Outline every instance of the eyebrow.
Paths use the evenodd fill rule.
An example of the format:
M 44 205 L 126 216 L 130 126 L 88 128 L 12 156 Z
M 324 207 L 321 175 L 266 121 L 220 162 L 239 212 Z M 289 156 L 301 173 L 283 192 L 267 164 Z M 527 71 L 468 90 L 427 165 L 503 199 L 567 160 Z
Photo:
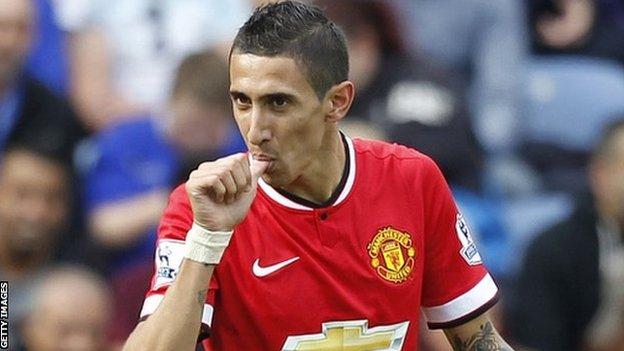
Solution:
M 229 93 L 232 98 L 243 97 L 247 97 L 247 95 L 243 93 L 238 91 L 233 90 L 229 92 Z
M 261 97 L 262 100 L 266 100 L 283 99 L 289 101 L 295 101 L 297 100 L 295 95 L 286 93 L 279 92 L 277 93 L 273 93 L 267 94 Z
M 290 101 L 298 101 L 297 97 L 293 94 L 282 92 L 278 92 L 274 93 L 271 93 L 260 96 L 260 100 L 267 101 L 265 100 L 280 99 L 284 99 Z M 230 91 L 230 93 L 231 98 L 244 97 L 249 97 L 244 93 L 239 91 L 234 90 Z

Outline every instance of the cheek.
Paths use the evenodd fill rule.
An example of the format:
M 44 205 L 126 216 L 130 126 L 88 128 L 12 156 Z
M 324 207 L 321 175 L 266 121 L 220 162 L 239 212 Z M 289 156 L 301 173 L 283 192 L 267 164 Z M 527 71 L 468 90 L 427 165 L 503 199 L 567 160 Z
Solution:
M 21 210 L 23 202 L 24 202 L 21 198 L 15 188 L 11 188 L 15 191 L 5 191 L 0 194 L 0 218 L 12 217 Z
M 247 134 L 250 128 L 250 123 L 248 118 L 243 118 L 235 113 L 234 115 L 235 123 L 236 123 L 239 130 L 239 131 L 245 140 L 246 142 L 247 140 Z
M 298 140 L 302 140 L 301 141 L 300 145 L 309 151 L 314 151 L 318 150 L 321 146 L 322 140 L 325 133 L 325 123 L 316 116 L 309 116 L 296 132 Z

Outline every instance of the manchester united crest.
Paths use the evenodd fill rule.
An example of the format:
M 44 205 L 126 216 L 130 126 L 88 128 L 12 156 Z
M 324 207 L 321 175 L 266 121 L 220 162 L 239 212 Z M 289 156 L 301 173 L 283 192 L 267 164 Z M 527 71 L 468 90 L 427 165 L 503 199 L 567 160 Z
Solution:
M 412 273 L 413 269 L 416 252 L 411 237 L 409 233 L 399 231 L 391 227 L 387 227 L 379 230 L 367 247 L 368 253 L 371 258 L 371 265 L 382 278 L 386 280 L 397 284 L 406 281 Z

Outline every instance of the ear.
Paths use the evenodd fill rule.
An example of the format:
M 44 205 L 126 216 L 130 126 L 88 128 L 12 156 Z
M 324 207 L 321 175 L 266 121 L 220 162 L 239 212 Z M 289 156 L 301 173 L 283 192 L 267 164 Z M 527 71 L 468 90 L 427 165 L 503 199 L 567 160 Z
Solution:
M 355 93 L 355 89 L 353 83 L 349 81 L 344 81 L 331 87 L 327 92 L 324 99 L 325 119 L 328 122 L 337 122 L 346 116 L 352 104 Z

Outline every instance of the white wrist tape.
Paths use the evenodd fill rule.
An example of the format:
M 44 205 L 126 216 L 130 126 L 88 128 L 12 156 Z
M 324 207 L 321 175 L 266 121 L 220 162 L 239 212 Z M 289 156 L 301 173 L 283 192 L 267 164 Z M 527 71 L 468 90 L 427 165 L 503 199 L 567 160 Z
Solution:
M 222 256 L 230 241 L 233 231 L 210 231 L 194 222 L 191 228 L 187 233 L 185 245 L 185 258 L 198 262 L 208 264 L 218 264 L 220 261 Z

